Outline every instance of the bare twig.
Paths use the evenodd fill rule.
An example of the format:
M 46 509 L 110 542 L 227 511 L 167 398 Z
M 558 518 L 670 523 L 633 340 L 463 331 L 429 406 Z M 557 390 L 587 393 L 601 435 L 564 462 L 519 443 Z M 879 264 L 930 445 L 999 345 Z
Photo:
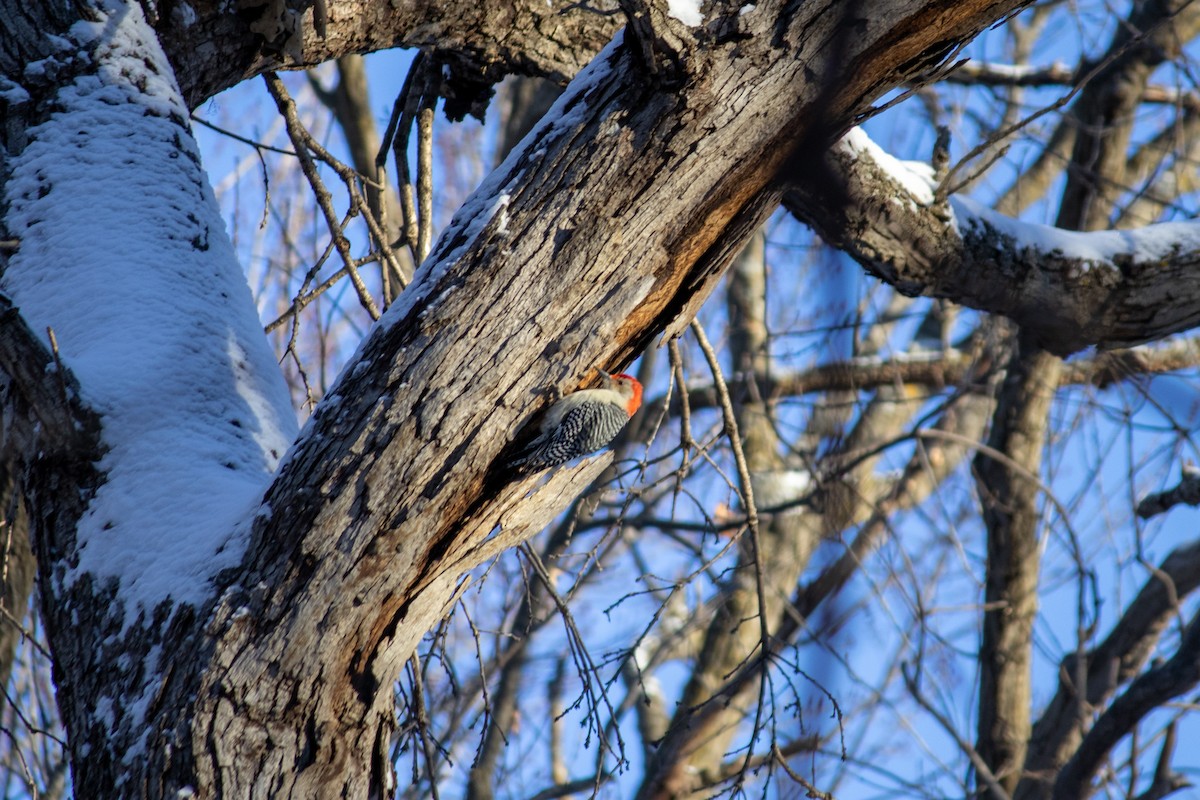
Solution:
M 954 723 L 928 701 L 921 692 L 906 665 L 902 665 L 901 670 L 905 685 L 910 695 L 918 705 L 933 717 L 948 735 L 952 738 L 963 753 L 967 756 L 976 772 L 994 800 L 1009 800 L 1009 795 L 1000 784 L 997 778 L 972 745 L 960 736 Z
M 437 773 L 437 762 L 435 758 L 435 749 L 431 741 L 422 675 L 418 658 L 415 653 L 409 658 L 409 665 L 413 690 L 413 709 L 415 720 L 416 731 L 423 750 L 430 787 L 431 797 L 438 800 L 439 796 Z
M 777 744 L 772 745 L 772 756 L 776 762 L 790 778 L 805 789 L 807 797 L 817 800 L 835 800 L 834 795 L 818 789 L 810 782 L 791 768 Z
M 358 295 L 360 303 L 374 321 L 381 316 L 377 305 L 359 274 L 347 240 L 344 234 L 344 225 L 340 224 L 332 203 L 332 199 L 317 171 L 311 153 L 321 153 L 329 159 L 333 160 L 311 136 L 301 123 L 294 103 L 279 77 L 273 72 L 263 74 L 267 88 L 284 118 L 289 136 L 300 160 L 302 169 L 312 188 L 318 204 L 322 211 L 335 246 L 343 261 L 346 271 Z
M 755 503 L 750 473 L 738 428 L 737 419 L 716 353 L 698 320 L 692 320 L 691 327 L 712 374 L 724 420 L 726 435 L 730 442 L 741 486 L 742 499 L 746 509 L 746 523 L 750 536 L 754 564 L 760 637 L 760 657 L 765 658 L 770 649 L 771 639 L 766 603 L 766 593 L 758 511 Z M 761 730 L 762 713 L 767 693 L 768 669 L 762 669 L 759 674 L 760 687 L 750 742 L 746 749 L 747 768 L 754 749 L 754 745 Z

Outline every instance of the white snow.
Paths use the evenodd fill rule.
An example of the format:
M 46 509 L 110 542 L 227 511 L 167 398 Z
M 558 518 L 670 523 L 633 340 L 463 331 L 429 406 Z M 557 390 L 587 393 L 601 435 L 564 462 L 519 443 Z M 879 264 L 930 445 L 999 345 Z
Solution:
M 873 142 L 862 128 L 855 126 L 834 146 L 857 157 L 864 156 L 881 168 L 894 180 L 902 186 L 915 202 L 923 205 L 932 203 L 936 186 L 933 169 L 930 165 L 917 161 L 904 161 L 893 157 Z
M 1175 222 L 1161 223 L 1130 230 L 1083 232 L 1069 231 L 1041 224 L 1017 220 L 998 213 L 969 198 L 956 196 L 949 199 L 960 232 L 984 221 L 1001 233 L 1012 237 L 1019 247 L 1028 247 L 1047 254 L 1057 254 L 1082 261 L 1085 265 L 1113 268 L 1117 258 L 1127 259 L 1135 263 L 1148 263 L 1166 258 L 1175 253 L 1200 249 L 1200 222 Z
M 756 505 L 760 510 L 784 507 L 803 500 L 812 489 L 812 475 L 806 470 L 782 469 L 776 470 L 751 472 L 750 477 L 752 490 Z M 797 511 L 801 509 L 789 509 Z
M 989 62 L 977 64 L 978 71 L 989 76 L 1002 77 L 1017 80 L 1042 72 L 1046 68 L 1031 64 L 1008 64 Z M 1071 68 L 1064 62 L 1057 61 L 1050 68 L 1055 71 L 1066 72 Z
M 703 15 L 700 8 L 701 0 L 668 0 L 668 15 L 690 26 L 700 26 L 703 22 Z
M 495 200 L 491 213 L 492 216 L 497 218 L 497 226 L 496 231 L 498 235 L 505 236 L 509 235 L 508 224 L 509 220 L 507 210 L 512 197 L 507 193 L 502 193 Z
M 186 2 L 178 5 L 171 12 L 173 21 L 181 27 L 186 28 L 190 27 L 195 24 L 198 19 L 198 15 L 192 6 Z
M 10 105 L 18 105 L 29 101 L 30 95 L 24 88 L 0 75 L 0 100 L 2 100 Z
M 239 563 L 246 541 L 247 519 L 253 514 L 279 460 L 297 432 L 293 410 L 186 125 L 188 113 L 163 54 L 137 3 L 123 4 L 96 22 L 76 24 L 71 33 L 82 42 L 104 36 L 97 52 L 99 70 L 60 90 L 55 114 L 32 132 L 32 143 L 15 159 L 7 193 L 13 234 L 22 241 L 2 284 L 35 332 L 54 331 L 63 361 L 79 379 L 85 401 L 101 414 L 106 454 L 97 466 L 108 475 L 78 527 L 79 564 L 64 577 L 68 585 L 88 573 L 98 584 L 116 580 L 128 625 L 167 599 L 197 605 L 209 595 L 208 581 L 220 570 Z
M 23 72 L 25 79 L 35 80 L 40 78 L 45 74 L 47 66 L 58 62 L 52 58 L 47 58 L 27 63 L 24 68 Z
M 955 195 L 948 200 L 960 233 L 985 223 L 1016 241 L 1018 247 L 1028 247 L 1047 254 L 1055 254 L 1080 261 L 1084 270 L 1094 267 L 1115 268 L 1116 259 L 1136 263 L 1151 263 L 1179 252 L 1200 250 L 1200 222 L 1177 222 L 1161 223 L 1131 230 L 1087 232 L 1073 232 L 1046 225 L 1018 220 L 1002 215 L 967 197 Z M 897 160 L 873 142 L 862 129 L 855 127 L 836 146 L 855 157 L 870 160 L 901 186 L 911 201 L 921 204 L 932 203 L 936 186 L 932 167 L 922 162 Z

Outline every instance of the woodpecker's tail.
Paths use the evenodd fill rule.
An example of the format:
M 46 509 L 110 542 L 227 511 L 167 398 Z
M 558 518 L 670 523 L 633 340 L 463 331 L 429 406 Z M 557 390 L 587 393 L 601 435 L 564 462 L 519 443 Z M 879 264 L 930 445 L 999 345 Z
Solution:
M 542 467 L 540 463 L 539 452 L 543 443 L 540 436 L 517 445 L 502 462 L 502 469 L 508 471 L 518 477 L 539 471 Z

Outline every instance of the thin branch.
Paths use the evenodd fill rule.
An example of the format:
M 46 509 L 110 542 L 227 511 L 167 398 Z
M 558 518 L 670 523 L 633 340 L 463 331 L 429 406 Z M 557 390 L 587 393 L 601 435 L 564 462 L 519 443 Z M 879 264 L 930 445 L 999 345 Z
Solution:
M 391 139 L 403 217 L 403 235 L 415 264 L 420 264 L 422 260 L 419 256 L 420 225 L 413 197 L 413 184 L 408 159 L 408 146 L 412 128 L 418 109 L 419 101 L 424 92 L 426 55 L 422 50 L 414 57 L 402 88 L 393 107 L 393 120 L 399 110 L 399 117 L 395 127 L 389 122 L 387 139 Z
M 357 270 L 354 258 L 350 251 L 349 243 L 344 234 L 344 225 L 340 224 L 332 203 L 332 198 L 320 177 L 311 154 L 320 153 L 332 160 L 300 122 L 295 104 L 283 83 L 274 72 L 268 72 L 263 74 L 265 83 L 280 112 L 284 117 L 287 131 L 299 158 L 303 172 L 308 180 L 324 216 L 333 241 L 363 307 L 374 321 L 380 318 L 380 311 Z
M 991 392 L 984 378 L 994 367 L 992 355 L 954 349 L 927 358 L 902 357 L 886 361 L 875 359 L 856 359 L 819 365 L 790 374 L 757 376 L 759 394 L 771 401 L 827 392 L 872 390 L 887 386 L 927 387 L 932 393 L 953 386 L 970 391 Z M 1065 364 L 1058 383 L 1059 388 L 1090 386 L 1102 389 L 1133 378 L 1171 373 L 1200 365 L 1200 338 L 1190 337 L 1161 345 L 1105 352 Z M 719 403 L 713 385 L 686 387 L 691 409 L 716 407 Z M 664 409 L 665 397 L 659 396 L 644 403 L 648 413 Z M 672 413 L 678 413 L 676 404 L 672 404 Z
M 934 718 L 942 728 L 956 743 L 959 748 L 968 758 L 979 777 L 995 800 L 1009 800 L 1010 796 L 1004 789 L 976 749 L 968 742 L 960 736 L 953 722 L 931 704 L 922 694 L 906 665 L 902 665 L 901 671 L 905 685 L 910 695 L 917 704 Z
M 772 756 L 776 762 L 790 778 L 805 789 L 807 797 L 819 800 L 835 800 L 834 795 L 820 790 L 789 766 L 784 755 L 776 743 L 772 748 Z
M 419 218 L 416 263 L 421 264 L 427 256 L 431 246 L 433 222 L 432 202 L 433 186 L 432 146 L 434 113 L 433 99 L 427 91 L 422 97 L 420 110 L 417 117 L 418 136 L 417 194 L 419 213 Z
M 761 658 L 765 658 L 771 647 L 771 637 L 766 603 L 765 570 L 763 560 L 758 511 L 755 503 L 750 473 L 738 427 L 737 418 L 721 369 L 717 355 L 698 320 L 692 320 L 691 327 L 712 374 L 724 420 L 726 434 L 731 446 L 740 482 L 742 499 L 746 509 L 746 525 L 749 532 L 754 564 L 760 639 L 759 645 Z M 767 693 L 768 670 L 762 669 L 759 674 L 760 686 L 750 741 L 746 749 L 746 767 L 748 770 L 755 743 L 761 730 L 762 713 Z M 747 659 L 754 655 L 748 652 Z
M 439 796 L 437 772 L 437 762 L 429 730 L 430 724 L 427 712 L 422 674 L 417 656 L 414 652 L 409 661 L 413 691 L 413 707 L 416 731 L 421 744 L 425 760 L 432 800 L 439 800 Z
M 257 151 L 268 151 L 289 156 L 297 156 L 296 151 L 275 147 L 238 134 L 234 132 L 216 125 L 193 114 L 190 118 L 192 122 L 198 124 L 222 135 L 253 147 Z
M 1194 617 L 1185 628 L 1178 649 L 1168 661 L 1145 672 L 1131 684 L 1127 690 L 1110 705 L 1084 737 L 1075 754 L 1062 769 L 1055 784 L 1053 797 L 1057 800 L 1079 800 L 1091 794 L 1091 780 L 1118 741 L 1126 735 L 1149 713 L 1171 699 L 1191 689 L 1200 681 L 1200 617 Z
M 607 782 L 610 777 L 606 772 L 586 778 L 580 779 L 545 789 L 531 796 L 528 800 L 554 800 L 558 798 L 591 790 Z

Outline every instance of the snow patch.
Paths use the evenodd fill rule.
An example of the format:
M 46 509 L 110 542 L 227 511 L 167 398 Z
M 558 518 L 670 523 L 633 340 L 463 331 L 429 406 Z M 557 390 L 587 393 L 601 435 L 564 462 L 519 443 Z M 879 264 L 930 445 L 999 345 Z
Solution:
M 508 236 L 508 226 L 509 219 L 507 209 L 511 200 L 511 196 L 507 193 L 502 193 L 497 197 L 492 209 L 492 216 L 497 218 L 496 233 L 501 236 Z
M 189 3 L 182 3 L 171 10 L 172 20 L 179 26 L 183 28 L 188 28 L 195 24 L 199 16 Z
M 1200 222 L 1166 222 L 1129 230 L 1082 232 L 1068 231 L 1047 225 L 1017 220 L 1003 215 L 969 198 L 955 196 L 950 202 L 959 231 L 986 223 L 1000 233 L 1013 238 L 1018 247 L 1027 247 L 1043 253 L 1059 255 L 1080 261 L 1085 270 L 1090 267 L 1116 268 L 1117 261 L 1131 261 L 1135 263 L 1153 263 L 1182 252 L 1200 250 Z
M 757 471 L 750 473 L 751 485 L 756 505 L 760 511 L 798 504 L 804 500 L 812 488 L 811 474 L 806 470 L 784 470 Z
M 927 205 L 933 202 L 936 183 L 932 166 L 923 162 L 901 160 L 894 157 L 873 142 L 862 128 L 855 126 L 835 146 L 857 158 L 861 156 L 873 162 L 893 180 L 902 186 L 915 202 L 922 205 Z
M 1159 223 L 1132 230 L 1085 232 L 1069 231 L 1042 224 L 1022 221 L 1005 216 L 967 197 L 955 195 L 948 200 L 959 234 L 986 224 L 1001 234 L 1012 238 L 1018 248 L 1031 248 L 1041 253 L 1058 255 L 1079 262 L 1082 273 L 1094 268 L 1117 269 L 1117 262 L 1152 263 L 1185 252 L 1200 250 L 1200 221 Z M 873 142 L 861 128 L 852 128 L 835 147 L 856 158 L 864 158 L 874 163 L 903 188 L 912 201 L 923 205 L 932 204 L 936 187 L 932 166 L 921 162 L 896 159 Z
M 703 15 L 701 11 L 701 0 L 668 0 L 668 15 L 690 26 L 700 26 L 703 22 Z
M 289 398 L 187 127 L 188 113 L 168 64 L 138 4 L 130 3 L 95 22 L 80 22 L 71 29 L 77 39 L 97 42 L 97 70 L 61 88 L 55 100 L 56 113 L 31 132 L 31 144 L 11 162 L 13 175 L 6 188 L 13 234 L 22 240 L 2 284 L 34 331 L 54 330 L 63 361 L 79 379 L 84 400 L 102 416 L 104 455 L 97 467 L 107 475 L 77 529 L 79 565 L 64 577 L 68 585 L 88 573 L 100 583 L 117 580 L 127 626 L 167 600 L 197 605 L 208 597 L 213 576 L 241 560 L 251 516 L 297 428 Z
M 12 81 L 0 75 L 0 100 L 10 105 L 18 105 L 30 101 L 30 95 L 24 88 Z

